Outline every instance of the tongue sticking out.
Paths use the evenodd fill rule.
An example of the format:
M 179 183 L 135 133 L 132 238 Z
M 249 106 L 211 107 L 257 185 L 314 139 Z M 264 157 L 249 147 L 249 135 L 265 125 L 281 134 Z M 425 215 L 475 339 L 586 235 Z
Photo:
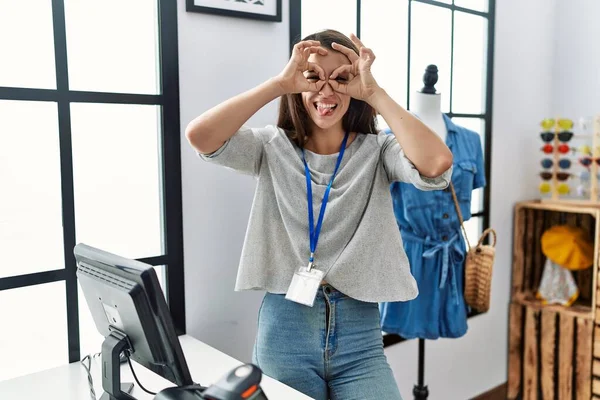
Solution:
M 336 107 L 318 107 L 317 105 L 317 110 L 320 116 L 326 116 L 330 115 L 334 112 L 335 108 Z

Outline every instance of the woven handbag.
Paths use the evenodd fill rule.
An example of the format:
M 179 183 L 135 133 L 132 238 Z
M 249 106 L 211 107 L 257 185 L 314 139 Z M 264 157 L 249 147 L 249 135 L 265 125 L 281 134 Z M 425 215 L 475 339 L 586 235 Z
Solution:
M 471 248 L 464 225 L 464 223 L 454 188 L 451 182 L 450 187 L 458 216 L 468 248 L 467 254 L 465 258 L 465 281 L 464 296 L 466 304 L 478 312 L 485 312 L 489 310 L 491 293 L 491 281 L 495 254 L 496 236 L 496 232 L 491 228 L 486 229 L 482 234 L 476 246 Z M 484 245 L 483 242 L 488 233 L 492 235 L 492 241 L 491 245 Z

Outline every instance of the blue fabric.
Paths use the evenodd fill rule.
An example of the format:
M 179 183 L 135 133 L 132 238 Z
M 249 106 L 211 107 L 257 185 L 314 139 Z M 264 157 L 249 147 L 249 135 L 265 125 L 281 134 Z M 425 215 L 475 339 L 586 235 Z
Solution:
M 285 299 L 284 295 L 267 293 L 259 310 L 258 329 L 253 355 L 253 363 L 259 366 L 264 374 L 278 380 L 316 400 L 362 400 L 366 399 L 401 400 L 401 395 L 383 349 L 378 303 L 364 302 L 351 298 L 329 285 L 321 285 L 312 308 Z
M 416 299 L 406 302 L 380 303 L 382 331 L 390 333 L 395 333 L 407 338 L 436 339 L 440 337 L 454 338 L 462 336 L 467 332 L 467 307 L 464 300 L 464 259 L 466 252 L 466 246 L 460 230 L 460 224 L 449 188 L 442 191 L 422 191 L 409 184 L 398 182 L 391 184 L 394 212 L 403 239 L 404 247 L 409 259 L 411 271 L 417 282 L 419 294 Z M 454 168 L 452 178 L 463 218 L 466 222 L 471 216 L 471 198 L 473 190 L 486 185 L 481 139 L 477 133 L 454 124 L 448 117 L 444 115 L 447 131 L 446 143 L 453 154 Z

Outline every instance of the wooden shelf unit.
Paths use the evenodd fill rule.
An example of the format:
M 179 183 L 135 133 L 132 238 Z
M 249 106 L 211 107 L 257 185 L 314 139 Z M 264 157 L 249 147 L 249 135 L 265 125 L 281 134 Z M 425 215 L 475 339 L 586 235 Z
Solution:
M 508 374 L 508 399 L 539 400 L 600 399 L 600 294 L 597 277 L 598 273 L 600 226 L 600 204 L 581 206 L 570 204 L 558 204 L 535 201 L 517 203 L 515 208 L 514 225 L 512 280 L 509 323 Z M 541 236 L 550 226 L 565 224 L 582 227 L 594 242 L 594 266 L 585 270 L 572 273 L 580 290 L 579 300 L 570 307 L 555 305 L 544 305 L 535 297 L 546 259 L 541 250 Z

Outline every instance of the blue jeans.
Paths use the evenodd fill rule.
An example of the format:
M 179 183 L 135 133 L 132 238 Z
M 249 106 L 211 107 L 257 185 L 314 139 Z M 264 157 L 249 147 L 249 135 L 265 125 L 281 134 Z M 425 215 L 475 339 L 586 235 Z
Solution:
M 384 353 L 378 304 L 358 301 L 347 296 L 328 285 L 322 285 L 319 290 L 313 307 L 309 307 L 287 300 L 284 295 L 266 293 L 259 311 L 258 329 L 253 356 L 253 363 L 259 366 L 265 374 L 284 383 L 317 400 L 363 400 L 367 399 L 390 400 L 401 400 L 400 393 Z

